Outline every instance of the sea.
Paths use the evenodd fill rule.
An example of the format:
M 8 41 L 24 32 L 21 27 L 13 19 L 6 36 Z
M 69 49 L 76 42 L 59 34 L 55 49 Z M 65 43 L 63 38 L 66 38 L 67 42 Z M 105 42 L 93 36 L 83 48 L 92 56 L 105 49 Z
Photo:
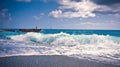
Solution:
M 120 65 L 120 30 L 79 30 L 61 29 L 43 29 L 39 32 L 21 32 L 16 29 L 16 30 L 17 31 L 13 32 L 8 31 L 0 30 L 0 57 L 18 56 L 26 56 L 35 55 L 39 56 L 44 55 L 64 55 L 70 57 L 72 57 L 80 59 L 85 59 L 97 62 L 107 63 L 109 64 Z

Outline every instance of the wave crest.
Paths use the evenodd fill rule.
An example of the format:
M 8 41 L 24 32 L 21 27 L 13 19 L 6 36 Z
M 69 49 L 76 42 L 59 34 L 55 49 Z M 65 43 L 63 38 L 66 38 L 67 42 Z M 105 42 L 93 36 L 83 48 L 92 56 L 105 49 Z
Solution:
M 62 32 L 57 34 L 48 34 L 36 33 L 30 32 L 32 33 L 29 33 L 21 35 L 11 36 L 11 38 L 12 40 L 25 42 L 38 43 L 41 45 L 44 45 L 42 44 L 46 45 L 50 44 L 48 45 L 54 45 L 52 44 L 57 45 L 73 45 L 78 44 L 83 45 L 94 44 L 92 45 L 96 44 L 95 45 L 103 44 L 107 45 L 107 44 L 111 45 L 109 44 L 119 44 L 120 43 L 119 39 L 120 41 L 120 38 L 119 37 L 115 37 L 107 35 L 106 36 L 104 35 L 99 35 L 95 34 L 91 35 L 83 35 L 85 34 L 77 35 L 72 35 L 65 33 Z
M 82 34 L 78 35 L 71 35 L 66 33 L 60 32 L 62 33 L 52 34 L 48 34 L 36 33 L 30 32 L 32 33 L 28 33 L 20 35 L 10 36 L 11 40 L 9 41 L 0 40 L 0 41 L 3 46 L 3 48 L 1 44 L 0 56 L 13 55 L 65 55 L 79 58 L 84 59 L 92 60 L 96 60 L 100 62 L 105 62 L 119 65 L 120 61 L 120 37 L 116 37 L 107 35 L 99 35 L 95 34 L 91 35 L 86 35 Z

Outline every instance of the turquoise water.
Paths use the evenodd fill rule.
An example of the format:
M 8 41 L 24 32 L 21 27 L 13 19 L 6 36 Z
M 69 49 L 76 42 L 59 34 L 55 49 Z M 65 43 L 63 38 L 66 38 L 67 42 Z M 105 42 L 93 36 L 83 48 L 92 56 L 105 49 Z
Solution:
M 62 33 L 60 32 L 71 34 L 78 35 L 82 34 L 89 35 L 94 34 L 101 35 L 105 35 L 116 36 L 120 37 L 120 30 L 76 30 L 62 29 L 44 29 L 39 32 L 40 33 L 47 34 L 51 34 Z M 3 35 L 7 36 L 5 35 L 13 35 L 26 34 L 17 30 L 19 29 L 14 29 L 18 32 L 10 32 L 2 31 L 1 29 L 0 33 L 1 37 Z
M 44 29 L 46 30 L 42 30 L 41 33 L 48 34 L 53 34 L 62 32 L 65 33 L 78 35 L 82 34 L 91 35 L 92 34 L 105 35 L 118 36 L 120 37 L 120 30 L 69 30 L 65 29 L 67 30 L 61 29 Z
M 0 31 L 0 57 L 12 56 L 27 55 L 64 55 L 72 57 L 76 57 L 76 58 L 92 60 L 94 61 L 108 63 L 119 65 L 120 61 L 120 30 L 69 30 L 51 29 L 44 29 L 37 33 L 33 32 L 29 32 L 25 33 L 18 31 L 14 32 Z

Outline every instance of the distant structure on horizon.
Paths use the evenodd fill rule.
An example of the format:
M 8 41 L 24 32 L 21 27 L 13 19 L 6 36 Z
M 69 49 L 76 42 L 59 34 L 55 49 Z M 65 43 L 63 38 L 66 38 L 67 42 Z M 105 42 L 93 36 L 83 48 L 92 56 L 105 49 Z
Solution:
M 37 29 L 37 25 L 35 29 L 0 29 L 4 31 L 15 32 L 17 31 L 22 32 L 40 32 L 41 30 L 42 29 Z

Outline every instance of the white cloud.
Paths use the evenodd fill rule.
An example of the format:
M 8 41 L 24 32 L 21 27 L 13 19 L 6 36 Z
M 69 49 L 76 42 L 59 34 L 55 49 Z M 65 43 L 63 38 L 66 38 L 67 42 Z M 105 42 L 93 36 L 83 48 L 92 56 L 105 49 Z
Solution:
M 58 10 L 55 10 L 51 12 L 50 11 L 50 15 L 56 18 L 63 18 L 61 17 L 66 18 L 82 18 L 95 17 L 95 13 L 92 12 L 99 8 L 99 6 L 89 0 L 83 0 L 80 2 L 73 1 L 69 0 L 60 0 L 59 3 L 61 5 Z
M 5 9 L 1 9 L 0 12 L 0 16 L 1 18 L 5 17 L 6 13 L 7 15 L 8 9 L 4 8 Z
M 89 22 L 83 22 L 79 24 L 82 25 L 95 25 L 99 23 Z
M 96 11 L 107 12 L 120 12 L 120 6 L 119 8 L 120 4 L 120 3 L 118 4 L 114 4 L 110 6 L 100 5 L 100 8 Z
M 15 1 L 22 2 L 31 2 L 33 0 L 17 0 Z
M 50 0 L 39 0 L 46 3 L 47 2 L 52 1 Z
M 63 16 L 61 16 L 62 12 L 61 10 L 56 10 L 54 11 L 53 11 L 49 14 L 56 18 L 61 17 Z
M 3 8 L 5 9 L 1 9 L 0 12 L 0 22 L 9 21 L 13 20 L 12 19 L 11 15 L 8 10 L 9 9 Z
M 39 20 L 46 14 L 43 13 L 41 13 L 38 15 L 33 16 L 34 19 L 38 21 Z
M 32 17 L 36 20 L 37 20 L 41 19 L 37 16 L 34 16 Z
M 116 4 L 114 4 L 111 6 L 111 10 L 115 12 L 120 12 L 120 3 Z
M 120 18 L 120 13 L 118 13 L 116 14 L 113 15 L 117 18 Z
M 40 0 L 40 1 L 45 3 L 48 2 L 55 1 L 59 1 L 57 0 Z
M 120 6 L 120 4 L 114 4 L 110 6 L 104 5 L 100 5 L 96 4 L 93 2 L 91 1 L 93 0 L 84 0 L 80 1 L 70 0 L 58 0 L 59 5 L 60 4 L 59 8 L 50 12 L 49 15 L 55 18 L 82 18 L 95 17 L 96 16 L 95 11 L 100 12 L 120 12 L 120 7 L 117 6 Z
M 46 15 L 44 13 L 40 13 L 40 16 Z
M 83 22 L 79 24 L 82 25 L 86 25 L 95 26 L 108 25 L 118 25 L 119 23 L 120 22 L 109 21 L 107 22 Z

